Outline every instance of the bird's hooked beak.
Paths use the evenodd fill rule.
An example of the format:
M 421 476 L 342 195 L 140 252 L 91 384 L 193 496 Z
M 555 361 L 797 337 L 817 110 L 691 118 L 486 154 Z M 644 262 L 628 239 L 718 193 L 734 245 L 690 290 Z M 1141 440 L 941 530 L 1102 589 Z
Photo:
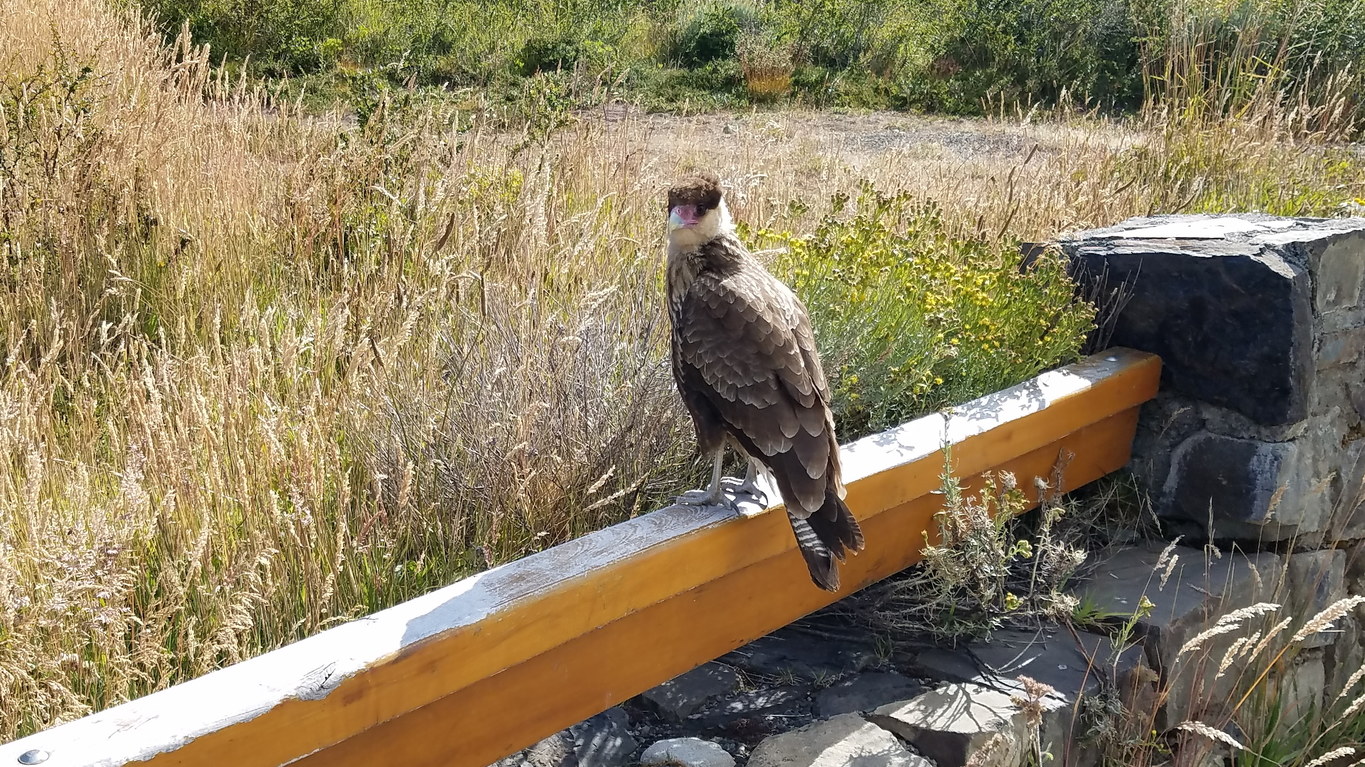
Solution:
M 670 212 L 668 223 L 669 231 L 696 226 L 699 221 L 695 205 L 677 205 Z

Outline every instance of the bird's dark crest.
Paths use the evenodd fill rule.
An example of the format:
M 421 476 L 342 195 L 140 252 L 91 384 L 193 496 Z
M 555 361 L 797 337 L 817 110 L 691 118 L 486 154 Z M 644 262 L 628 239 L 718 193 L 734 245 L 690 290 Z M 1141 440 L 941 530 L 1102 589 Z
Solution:
M 677 180 L 670 189 L 668 195 L 668 209 L 670 210 L 679 205 L 695 205 L 699 215 L 715 208 L 720 204 L 723 193 L 719 177 L 711 171 L 704 170 L 693 172 Z

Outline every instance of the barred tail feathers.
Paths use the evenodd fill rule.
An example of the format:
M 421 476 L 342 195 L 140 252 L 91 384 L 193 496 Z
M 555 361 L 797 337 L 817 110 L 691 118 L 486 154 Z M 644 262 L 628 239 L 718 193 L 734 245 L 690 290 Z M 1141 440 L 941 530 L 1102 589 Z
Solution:
M 833 486 L 826 490 L 824 505 L 806 518 L 799 517 L 788 508 L 788 516 L 794 532 L 798 546 L 806 563 L 813 582 L 822 589 L 833 592 L 839 590 L 840 582 L 836 560 L 843 562 L 847 551 L 857 552 L 864 548 L 863 534 L 856 520 Z

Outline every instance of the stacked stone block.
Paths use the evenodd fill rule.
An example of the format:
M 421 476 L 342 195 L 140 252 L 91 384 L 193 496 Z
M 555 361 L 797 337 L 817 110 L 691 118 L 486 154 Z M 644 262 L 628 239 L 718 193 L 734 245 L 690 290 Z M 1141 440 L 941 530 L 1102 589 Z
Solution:
M 1124 281 L 1133 294 L 1114 326 L 1113 343 L 1158 353 L 1163 359 L 1162 395 L 1145 409 L 1132 465 L 1152 495 L 1159 515 L 1201 531 L 1208 537 L 1258 546 L 1273 543 L 1304 549 L 1365 536 L 1365 457 L 1365 219 L 1313 220 L 1238 214 L 1234 216 L 1168 216 L 1134 219 L 1114 227 L 1064 236 L 1059 245 L 1087 275 L 1106 273 L 1110 285 Z
M 1169 528 L 1218 545 L 1231 560 L 1267 567 L 1269 556 L 1281 564 L 1274 590 L 1258 588 L 1254 599 L 1273 600 L 1302 622 L 1365 584 L 1356 579 L 1365 537 L 1365 219 L 1287 219 L 1259 215 L 1150 217 L 1063 237 L 1059 244 L 1084 280 L 1103 273 L 1110 287 L 1123 283 L 1132 296 L 1115 321 L 1112 343 L 1159 353 L 1164 365 L 1161 395 L 1144 407 L 1131 466 Z M 1355 615 L 1346 615 L 1331 630 L 1307 638 L 1293 668 L 1274 682 L 1290 692 L 1288 704 L 1321 704 L 1323 690 L 1338 690 L 1365 656 L 1365 639 Z M 1189 714 L 1193 698 L 1216 699 L 1218 695 L 1181 696 L 1173 645 L 1161 641 L 1147 648 L 1174 691 L 1165 713 L 1169 724 Z M 1113 570 L 1102 570 L 1092 587 L 1131 599 L 1141 588 Z M 1254 598 L 1244 594 L 1191 613 L 1189 618 L 1204 626 Z

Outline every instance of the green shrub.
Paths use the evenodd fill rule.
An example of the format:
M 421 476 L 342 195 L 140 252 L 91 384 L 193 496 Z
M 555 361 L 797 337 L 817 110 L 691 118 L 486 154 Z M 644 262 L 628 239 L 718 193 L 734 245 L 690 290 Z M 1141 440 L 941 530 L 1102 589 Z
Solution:
M 730 108 L 741 106 L 746 102 L 745 84 L 739 62 L 732 59 L 715 61 L 696 69 L 659 68 L 638 72 L 633 81 L 642 93 L 644 106 L 654 110 L 686 110 Z
M 801 101 L 812 106 L 823 107 L 865 109 L 894 108 L 904 106 L 904 102 L 898 100 L 888 81 L 864 69 L 836 70 L 815 66 L 805 66 L 797 69 L 792 77 L 793 88 L 800 96 Z
M 850 439 L 1021 382 L 1041 371 L 1074 360 L 1093 324 L 1094 306 L 1073 301 L 1073 285 L 1060 258 L 1043 257 L 1032 269 L 1020 272 L 1017 248 L 953 235 L 935 204 L 903 195 L 887 196 L 865 185 L 850 216 L 842 215 L 850 200 L 836 196 L 832 211 L 808 237 L 766 232 L 759 236 L 788 246 L 777 265 L 809 308 L 830 382 L 841 438 Z
M 672 58 L 679 65 L 689 68 L 698 68 L 713 62 L 734 59 L 741 34 L 758 32 L 762 26 L 757 8 L 741 0 L 713 0 L 697 5 L 685 5 L 680 12 L 672 48 Z
M 911 638 L 912 642 L 926 636 L 945 644 L 985 639 L 1005 628 L 1028 629 L 1071 616 L 1079 601 L 1064 590 L 1086 557 L 1085 551 L 1066 538 L 1063 528 L 1070 507 L 1054 491 L 1042 492 L 1040 513 L 1023 518 L 1034 502 L 1009 471 L 986 475 L 978 493 L 967 493 L 952 470 L 946 451 L 941 479 L 944 507 L 934 515 L 937 537 L 925 541 L 922 564 L 874 586 L 858 598 L 866 607 L 854 612 L 875 627 L 890 628 L 894 636 Z
M 572 69 L 583 52 L 581 42 L 567 37 L 558 36 L 549 38 L 543 37 L 531 37 L 522 47 L 518 62 L 520 72 L 525 76 L 541 72 Z
M 813 0 L 809 2 L 795 2 L 784 5 L 783 34 L 792 41 L 806 63 L 834 69 L 850 68 L 862 63 L 862 58 L 890 13 L 894 12 L 899 4 L 886 3 L 881 0 Z
M 930 61 L 914 78 L 928 81 L 905 86 L 927 108 L 956 112 L 977 112 L 985 100 L 1056 102 L 1064 92 L 1120 106 L 1135 106 L 1141 94 L 1135 31 L 1127 0 L 938 0 L 930 5 L 939 19 L 926 43 Z
M 346 36 L 345 24 L 346 0 L 272 0 L 268 2 L 252 2 L 248 0 L 143 0 L 143 4 L 157 18 L 164 20 L 168 35 L 173 37 L 184 23 L 188 23 L 196 41 L 209 43 L 215 54 L 237 62 L 252 57 L 270 75 L 317 71 L 335 64 L 341 48 L 335 43 Z

